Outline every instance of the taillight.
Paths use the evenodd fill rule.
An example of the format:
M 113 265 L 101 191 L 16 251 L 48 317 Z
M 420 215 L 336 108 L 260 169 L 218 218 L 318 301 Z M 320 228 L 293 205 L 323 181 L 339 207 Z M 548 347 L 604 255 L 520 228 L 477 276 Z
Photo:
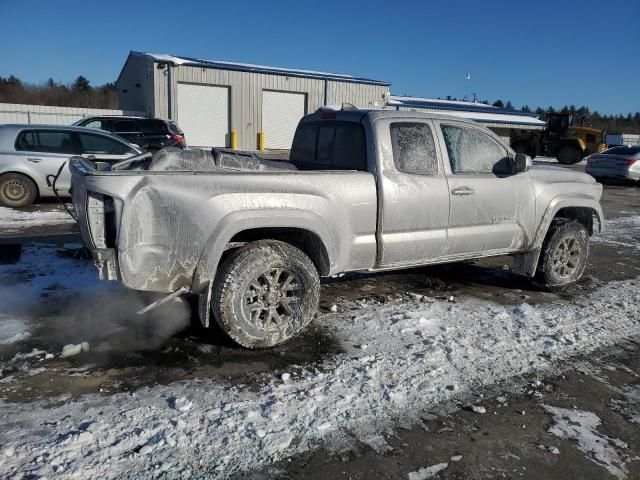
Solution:
M 171 135 L 171 137 L 170 138 L 177 143 L 183 146 L 185 145 L 185 140 L 183 135 Z
M 631 158 L 625 160 L 625 163 L 629 165 L 632 165 L 638 160 Z

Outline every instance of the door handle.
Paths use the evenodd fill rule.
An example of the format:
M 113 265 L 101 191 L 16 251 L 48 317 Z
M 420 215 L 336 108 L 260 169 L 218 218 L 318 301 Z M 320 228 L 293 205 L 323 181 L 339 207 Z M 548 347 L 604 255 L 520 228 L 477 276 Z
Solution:
M 475 192 L 472 188 L 464 186 L 463 187 L 459 187 L 452 190 L 451 193 L 454 195 L 462 196 L 473 195 Z
M 41 159 L 39 158 L 28 157 L 27 160 L 33 163 L 37 163 L 41 162 Z

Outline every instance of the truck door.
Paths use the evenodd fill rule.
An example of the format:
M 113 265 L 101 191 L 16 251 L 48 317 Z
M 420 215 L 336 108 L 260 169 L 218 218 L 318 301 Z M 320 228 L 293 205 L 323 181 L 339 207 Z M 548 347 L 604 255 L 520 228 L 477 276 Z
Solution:
M 439 129 L 439 133 L 445 154 L 445 167 L 450 197 L 450 212 L 446 255 L 459 255 L 517 250 L 526 242 L 526 235 L 520 218 L 529 218 L 522 213 L 533 206 L 532 181 L 525 175 L 513 174 L 508 149 L 482 129 L 466 124 L 442 122 Z M 528 214 L 533 217 L 533 211 Z
M 378 267 L 391 267 L 426 262 L 443 254 L 446 246 L 449 206 L 449 193 L 433 125 L 430 120 L 408 117 L 407 119 L 395 118 L 381 118 L 374 122 L 378 149 L 379 184 Z

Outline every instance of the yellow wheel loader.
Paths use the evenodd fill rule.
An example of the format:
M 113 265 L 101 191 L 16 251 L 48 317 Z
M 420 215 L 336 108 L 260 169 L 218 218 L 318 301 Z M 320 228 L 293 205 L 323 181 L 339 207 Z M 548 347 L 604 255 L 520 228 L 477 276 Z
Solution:
M 584 115 L 580 121 L 580 125 L 573 125 L 572 113 L 547 113 L 547 127 L 542 131 L 512 130 L 510 139 L 512 148 L 519 153 L 524 153 L 532 157 L 541 156 L 556 157 L 561 164 L 571 164 L 579 162 L 582 158 L 602 150 L 605 146 L 603 142 L 603 131 L 583 125 L 584 121 Z

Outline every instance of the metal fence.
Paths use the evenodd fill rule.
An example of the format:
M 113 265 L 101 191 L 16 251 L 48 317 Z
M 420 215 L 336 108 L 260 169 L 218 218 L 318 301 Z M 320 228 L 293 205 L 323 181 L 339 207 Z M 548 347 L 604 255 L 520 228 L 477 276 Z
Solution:
M 145 112 L 123 110 L 107 109 L 81 108 L 36 105 L 18 104 L 0 103 L 0 123 L 37 124 L 68 125 L 88 116 L 103 115 L 121 115 L 144 116 Z

